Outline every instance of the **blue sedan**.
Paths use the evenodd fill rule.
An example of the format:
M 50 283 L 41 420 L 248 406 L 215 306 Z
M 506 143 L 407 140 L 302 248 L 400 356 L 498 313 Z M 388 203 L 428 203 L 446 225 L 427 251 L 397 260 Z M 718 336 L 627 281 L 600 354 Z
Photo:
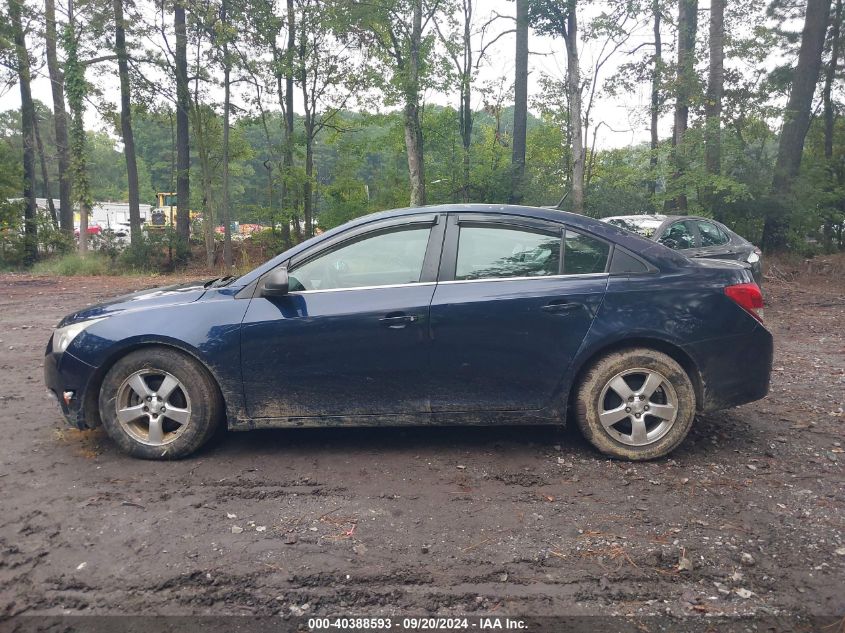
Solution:
M 224 422 L 231 431 L 275 427 L 452 424 L 562 424 L 571 418 L 599 452 L 618 458 L 641 461 L 667 455 L 685 439 L 697 411 L 712 411 L 760 399 L 768 392 L 774 340 L 759 316 L 763 298 L 747 266 L 734 262 L 691 259 L 631 232 L 582 216 L 528 206 L 450 205 L 390 211 L 363 217 L 296 246 L 242 276 L 139 292 L 78 311 L 63 319 L 48 341 L 44 367 L 46 383 L 69 423 L 83 429 L 102 425 L 121 449 L 134 456 L 151 459 L 179 459 L 199 449 Z

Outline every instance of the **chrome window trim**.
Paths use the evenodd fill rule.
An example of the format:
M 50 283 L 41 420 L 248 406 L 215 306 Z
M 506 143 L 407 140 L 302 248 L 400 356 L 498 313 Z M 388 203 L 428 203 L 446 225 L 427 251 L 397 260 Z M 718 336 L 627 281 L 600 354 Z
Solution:
M 344 288 L 315 289 L 311 290 L 292 291 L 288 292 L 290 296 L 308 294 L 338 292 L 364 290 L 384 289 L 389 288 L 415 287 L 434 286 L 438 282 L 430 281 L 432 282 L 416 282 L 400 284 L 392 284 L 365 286 Z
M 348 288 L 338 288 L 295 291 L 289 292 L 290 296 L 309 294 L 381 289 L 409 287 L 422 287 L 438 285 L 489 282 L 528 281 L 574 279 L 609 277 L 611 273 L 605 272 L 598 273 L 570 274 L 549 275 L 547 276 L 513 277 L 487 278 L 463 280 L 454 280 L 434 282 L 422 282 L 354 287 Z
M 525 281 L 532 281 L 558 279 L 575 279 L 588 278 L 609 277 L 611 273 L 605 272 L 597 273 L 567 274 L 521 277 L 497 277 L 473 279 L 440 281 L 439 284 L 460 284 L 467 283 L 490 282 Z

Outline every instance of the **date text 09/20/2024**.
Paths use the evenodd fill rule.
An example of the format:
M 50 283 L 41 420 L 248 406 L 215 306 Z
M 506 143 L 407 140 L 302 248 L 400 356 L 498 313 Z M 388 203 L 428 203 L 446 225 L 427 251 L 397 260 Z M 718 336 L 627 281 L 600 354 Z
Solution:
M 364 617 L 308 618 L 308 631 L 339 630 L 359 630 L 363 629 L 387 631 L 394 630 L 426 630 L 431 631 L 454 630 L 523 630 L 527 628 L 527 623 L 520 618 L 479 616 L 471 618 L 461 617 L 405 617 L 400 620 L 387 617 L 368 618 Z

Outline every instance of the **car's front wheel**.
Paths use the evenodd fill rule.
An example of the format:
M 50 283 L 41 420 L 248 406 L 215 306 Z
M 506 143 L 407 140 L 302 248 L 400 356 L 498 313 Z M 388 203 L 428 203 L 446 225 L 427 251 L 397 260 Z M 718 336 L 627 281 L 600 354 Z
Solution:
M 152 347 L 134 351 L 117 361 L 105 376 L 100 390 L 99 409 L 105 430 L 124 452 L 144 459 L 176 459 L 187 456 L 203 445 L 214 433 L 222 416 L 223 404 L 217 385 L 206 369 L 193 358 L 170 348 Z
M 630 460 L 648 460 L 665 456 L 677 447 L 687 435 L 693 422 L 696 407 L 695 392 L 691 380 L 682 366 L 666 354 L 647 348 L 632 348 L 614 352 L 602 357 L 588 369 L 578 386 L 575 407 L 576 420 L 585 438 L 603 453 L 613 457 Z

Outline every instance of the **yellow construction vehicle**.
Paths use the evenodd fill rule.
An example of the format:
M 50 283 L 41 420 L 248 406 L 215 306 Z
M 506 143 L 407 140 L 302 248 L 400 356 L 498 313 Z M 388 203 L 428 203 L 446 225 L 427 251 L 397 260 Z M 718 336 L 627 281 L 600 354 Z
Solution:
M 176 226 L 177 210 L 177 197 L 176 193 L 166 192 L 160 192 L 156 194 L 157 200 L 156 206 L 152 208 L 145 224 L 146 230 L 163 230 L 168 227 Z
M 152 208 L 144 226 L 148 230 L 163 230 L 168 227 L 175 227 L 177 223 L 177 194 L 172 192 L 160 192 L 156 194 L 157 201 L 156 206 Z M 192 221 L 203 218 L 201 212 L 189 211 L 189 218 Z

